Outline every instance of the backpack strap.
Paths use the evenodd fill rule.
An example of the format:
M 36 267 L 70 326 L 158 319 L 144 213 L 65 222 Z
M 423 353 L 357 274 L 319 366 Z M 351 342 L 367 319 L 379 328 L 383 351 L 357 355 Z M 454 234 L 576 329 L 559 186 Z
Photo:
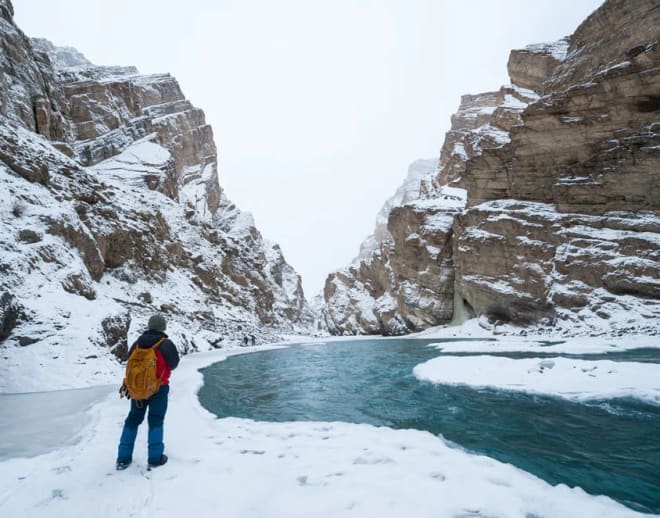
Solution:
M 155 352 L 161 344 L 168 338 L 166 337 L 162 337 L 153 347 L 152 345 L 152 350 L 153 348 Z M 165 375 L 165 369 L 161 374 L 161 376 L 159 380 L 162 384 L 162 381 Z
M 131 351 L 131 356 L 132 354 L 138 346 L 138 342 L 137 341 L 128 349 Z M 130 354 L 129 357 L 130 359 Z

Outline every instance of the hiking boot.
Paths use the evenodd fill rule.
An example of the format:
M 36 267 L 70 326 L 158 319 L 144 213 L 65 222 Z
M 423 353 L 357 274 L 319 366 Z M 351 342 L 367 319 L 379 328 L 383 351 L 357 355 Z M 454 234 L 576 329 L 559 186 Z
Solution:
M 116 465 L 116 470 L 124 470 L 130 466 L 131 462 L 131 460 L 117 460 Z
M 167 463 L 168 459 L 167 455 L 163 454 L 159 460 L 155 461 L 149 461 L 149 468 L 158 467 L 163 465 Z

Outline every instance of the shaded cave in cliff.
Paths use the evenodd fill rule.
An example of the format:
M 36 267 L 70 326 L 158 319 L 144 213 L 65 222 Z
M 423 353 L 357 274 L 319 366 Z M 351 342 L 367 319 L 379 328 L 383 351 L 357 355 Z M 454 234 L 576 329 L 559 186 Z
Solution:
M 660 96 L 653 95 L 645 97 L 646 98 L 637 102 L 637 108 L 639 112 L 643 113 L 647 113 L 651 112 L 660 111 Z

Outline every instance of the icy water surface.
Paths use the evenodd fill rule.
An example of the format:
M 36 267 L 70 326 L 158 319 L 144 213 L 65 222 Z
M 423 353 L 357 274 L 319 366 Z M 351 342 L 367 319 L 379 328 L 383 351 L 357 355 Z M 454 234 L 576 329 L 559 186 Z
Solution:
M 303 345 L 231 357 L 203 370 L 205 382 L 199 394 L 202 405 L 219 417 L 232 416 L 264 421 L 339 421 L 424 430 L 439 434 L 471 451 L 485 454 L 528 471 L 553 484 L 561 483 L 581 487 L 590 493 L 607 495 L 637 510 L 660 513 L 660 407 L 629 399 L 573 403 L 559 398 L 465 387 L 435 385 L 418 381 L 412 374 L 414 366 L 443 354 L 425 345 L 441 340 L 378 339 L 329 343 L 325 345 Z M 647 349 L 604 355 L 580 355 L 573 358 L 660 363 L 660 350 Z M 538 354 L 508 353 L 503 356 L 518 358 L 543 356 Z
M 92 406 L 116 390 L 115 386 L 98 386 L 92 388 L 33 393 L 11 394 L 0 394 L 0 461 L 15 457 L 29 457 L 44 454 L 67 445 L 76 443 L 79 438 L 79 433 L 89 421 L 84 415 Z

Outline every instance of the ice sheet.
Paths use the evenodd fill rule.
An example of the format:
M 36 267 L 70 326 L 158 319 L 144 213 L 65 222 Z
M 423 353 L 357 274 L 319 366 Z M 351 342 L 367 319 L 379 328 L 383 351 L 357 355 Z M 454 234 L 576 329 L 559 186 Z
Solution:
M 108 396 L 117 387 L 111 386 L 100 386 L 86 389 L 20 394 L 0 394 L 0 461 L 13 457 L 29 457 L 43 454 L 66 445 L 75 444 L 82 429 L 90 420 L 87 412 L 92 406 Z
M 442 356 L 428 361 L 415 367 L 414 374 L 418 379 L 441 384 L 457 384 L 559 396 L 573 400 L 604 399 L 619 397 L 633 397 L 660 405 L 660 364 L 653 364 L 630 362 L 617 362 L 606 360 L 591 361 L 559 357 L 547 358 L 515 359 L 495 356 L 481 355 L 483 356 Z

